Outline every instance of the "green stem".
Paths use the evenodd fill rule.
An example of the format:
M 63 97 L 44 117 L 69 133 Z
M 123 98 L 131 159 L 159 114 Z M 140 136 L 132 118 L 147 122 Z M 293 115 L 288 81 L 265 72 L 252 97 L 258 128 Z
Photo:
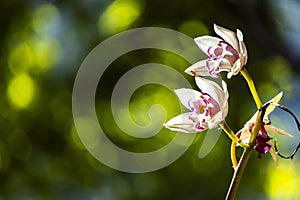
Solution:
M 230 151 L 231 161 L 234 169 L 238 167 L 238 163 L 236 157 L 236 143 L 232 141 L 231 144 Z
M 232 163 L 234 170 L 238 165 L 236 159 L 236 154 L 235 147 L 236 149 L 236 144 L 239 143 L 239 145 L 245 148 L 249 148 L 249 145 L 244 143 L 240 143 L 238 138 L 234 133 L 227 123 L 226 121 L 222 124 L 220 124 L 220 126 L 223 130 L 228 136 L 232 141 L 230 151 L 230 155 Z
M 234 133 L 229 126 L 225 120 L 223 124 L 220 124 L 220 126 L 223 130 L 228 136 L 233 141 L 236 143 L 238 143 L 238 138 Z
M 245 67 L 244 69 L 240 71 L 243 76 L 247 82 L 248 85 L 255 102 L 257 107 L 257 109 L 261 109 L 262 105 L 262 103 L 260 99 L 254 84 L 254 82 L 249 73 L 246 69 Z
M 254 84 L 253 80 L 247 70 L 244 68 L 241 72 L 241 73 L 247 82 L 248 85 L 254 100 L 259 111 L 258 112 L 257 116 L 256 121 L 252 130 L 249 144 L 249 148 L 245 148 L 237 166 L 234 168 L 234 172 L 231 183 L 226 196 L 226 200 L 234 200 L 238 189 L 241 178 L 243 174 L 248 161 L 252 152 L 253 151 L 256 140 L 256 138 L 262 124 L 262 115 L 264 115 L 264 113 L 261 108 L 262 108 L 262 103 L 260 99 Z M 234 139 L 233 142 L 235 142 Z
M 226 200 L 234 200 L 236 194 L 238 189 L 241 178 L 244 172 L 244 170 L 250 157 L 251 153 L 253 150 L 255 143 L 256 137 L 258 133 L 262 123 L 261 118 L 262 114 L 263 114 L 262 110 L 259 110 L 253 130 L 251 134 L 250 143 L 249 142 L 250 148 L 244 148 L 244 151 L 242 155 L 236 168 L 234 168 L 234 172 L 230 186 L 227 193 Z
M 223 130 L 228 136 L 232 141 L 238 144 L 242 147 L 249 148 L 249 145 L 244 143 L 240 143 L 239 140 L 239 139 L 235 134 L 227 123 L 226 121 L 222 124 L 220 124 L 220 126 Z
M 231 183 L 226 197 L 226 200 L 234 200 L 238 189 L 241 178 L 243 174 L 245 168 L 252 152 L 254 150 L 251 148 L 244 148 L 244 150 L 237 167 L 235 168 Z

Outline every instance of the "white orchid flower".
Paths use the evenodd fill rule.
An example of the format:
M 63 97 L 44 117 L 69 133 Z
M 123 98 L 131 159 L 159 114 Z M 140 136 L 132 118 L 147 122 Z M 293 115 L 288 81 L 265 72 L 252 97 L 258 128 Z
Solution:
M 173 118 L 163 125 L 167 128 L 174 131 L 179 131 L 187 133 L 193 133 L 210 129 L 215 127 L 224 120 L 227 115 L 228 111 L 228 98 L 229 96 L 226 83 L 222 81 L 222 89 L 218 84 L 214 82 L 200 77 L 196 77 L 195 80 L 198 87 L 200 88 L 201 92 L 191 89 L 184 88 L 175 90 L 175 92 L 181 102 L 190 112 L 185 113 L 177 116 Z
M 248 56 L 247 55 L 247 50 L 243 40 L 243 35 L 241 31 L 237 28 L 237 34 L 225 28 L 218 26 L 214 23 L 214 30 L 222 39 L 216 37 L 208 36 L 204 36 L 198 37 L 194 39 L 199 48 L 210 57 L 206 60 L 202 60 L 194 64 L 185 70 L 185 72 L 193 76 L 205 76 L 218 77 L 218 73 L 222 71 L 228 71 L 227 78 L 230 79 L 234 75 L 238 74 L 243 68 L 246 65 Z

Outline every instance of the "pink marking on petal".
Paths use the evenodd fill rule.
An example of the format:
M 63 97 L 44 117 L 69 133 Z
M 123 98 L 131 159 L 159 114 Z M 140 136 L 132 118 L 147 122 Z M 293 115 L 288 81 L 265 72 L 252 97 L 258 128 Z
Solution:
M 224 49 L 220 46 L 210 46 L 208 49 L 207 53 L 210 57 L 211 59 L 215 59 L 222 58 L 223 50 Z
M 234 64 L 239 58 L 240 57 L 238 51 L 235 49 L 229 44 L 223 41 L 220 42 L 220 43 L 223 50 L 222 58 L 223 58 L 229 61 L 229 63 L 233 66 Z
M 191 111 L 197 115 L 192 114 L 187 118 L 192 121 L 196 130 L 201 131 L 206 130 L 208 125 L 207 126 L 207 121 L 211 120 L 216 114 L 220 112 L 220 106 L 216 100 L 211 97 L 208 93 L 202 93 L 199 98 L 195 100 L 191 99 L 188 102 L 188 106 Z
M 195 129 L 199 131 L 201 131 L 205 130 L 205 128 L 203 125 L 202 127 L 200 123 L 196 123 L 195 125 Z
M 220 71 L 220 64 L 221 60 L 216 60 L 218 61 L 218 65 L 215 69 L 211 68 L 209 62 L 213 60 L 210 59 L 207 59 L 206 62 L 206 67 L 210 76 L 214 78 L 218 78 L 218 74 Z
M 188 102 L 188 106 L 191 111 L 194 111 L 194 109 L 191 104 L 192 99 L 189 99 Z
M 206 109 L 207 111 L 209 116 L 213 117 L 215 115 L 220 111 L 221 111 L 221 109 L 219 103 L 208 94 L 204 93 L 203 92 L 202 99 L 206 99 L 202 101 L 208 102 L 207 103 Z

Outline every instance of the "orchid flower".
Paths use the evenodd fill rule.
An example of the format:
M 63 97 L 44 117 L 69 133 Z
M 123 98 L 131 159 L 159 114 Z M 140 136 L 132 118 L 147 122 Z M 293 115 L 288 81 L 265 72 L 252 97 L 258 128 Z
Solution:
M 271 125 L 268 116 L 275 108 L 276 106 L 272 104 L 270 104 L 266 110 L 263 120 L 263 122 L 258 133 L 256 140 L 256 144 L 254 148 L 258 153 L 258 157 L 261 158 L 263 154 L 270 152 L 273 159 L 276 165 L 278 164 L 278 156 L 277 154 L 274 146 L 270 141 L 271 138 L 267 131 L 272 131 L 272 132 L 277 134 L 286 136 L 293 137 L 293 136 L 281 129 L 277 127 Z M 245 125 L 243 129 L 239 131 L 237 135 L 240 135 L 240 142 L 245 143 L 249 143 L 250 137 L 251 137 L 251 133 L 257 118 L 258 112 L 256 112 L 252 117 Z M 276 103 L 277 104 L 280 100 L 282 97 L 283 93 L 281 92 L 268 102 Z
M 238 74 L 243 68 L 247 62 L 247 52 L 246 47 L 243 40 L 243 35 L 241 31 L 237 28 L 237 34 L 225 28 L 218 26 L 214 23 L 214 30 L 222 39 L 216 37 L 208 36 L 204 36 L 198 37 L 194 39 L 199 48 L 210 57 L 206 60 L 202 60 L 194 64 L 185 70 L 185 72 L 193 76 L 205 76 L 218 77 L 218 73 L 222 71 L 228 71 L 227 78 L 230 79 L 234 75 Z
M 200 88 L 201 92 L 191 89 L 184 88 L 175 90 L 175 92 L 181 102 L 190 112 L 184 113 L 173 118 L 163 125 L 167 128 L 174 131 L 179 131 L 187 133 L 193 133 L 210 129 L 215 127 L 224 120 L 227 115 L 228 111 L 228 98 L 229 96 L 226 83 L 222 81 L 222 89 L 218 84 L 214 82 L 200 77 L 196 77 L 195 80 L 198 87 Z

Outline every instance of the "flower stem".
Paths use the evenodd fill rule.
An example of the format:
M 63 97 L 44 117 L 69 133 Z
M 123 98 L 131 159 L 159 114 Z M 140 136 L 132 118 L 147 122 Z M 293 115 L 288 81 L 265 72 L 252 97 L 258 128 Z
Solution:
M 223 130 L 233 142 L 238 143 L 239 143 L 240 146 L 242 147 L 249 148 L 249 145 L 244 143 L 240 143 L 238 137 L 235 134 L 227 123 L 226 121 L 222 124 L 220 124 L 220 126 Z
M 234 200 L 238 189 L 241 178 L 243 174 L 245 168 L 252 152 L 254 150 L 251 148 L 244 148 L 243 154 L 242 155 L 236 168 L 235 168 L 231 183 L 226 197 L 226 200 Z
M 231 161 L 233 165 L 233 168 L 236 168 L 237 166 L 236 153 L 235 149 L 237 141 L 238 143 L 238 139 L 237 137 L 234 133 L 229 126 L 225 120 L 223 124 L 220 124 L 220 126 L 223 130 L 228 136 L 232 141 L 231 145 L 230 152 Z
M 231 161 L 234 169 L 237 168 L 238 164 L 236 157 L 236 143 L 232 141 L 231 144 L 230 153 L 231 157 Z
M 231 140 L 237 143 L 238 143 L 238 138 L 231 129 L 229 125 L 228 125 L 226 121 L 225 120 L 223 124 L 220 124 L 220 126 L 223 130 L 228 136 L 230 139 L 231 137 Z
M 249 148 L 249 145 L 244 143 L 239 143 L 239 139 L 238 138 L 234 133 L 227 123 L 226 121 L 222 124 L 220 124 L 220 126 L 223 130 L 228 136 L 232 141 L 230 151 L 230 155 L 232 164 L 234 169 L 236 168 L 238 164 L 236 158 L 236 154 L 235 147 L 236 149 L 236 145 L 238 142 L 240 146 L 245 148 Z
M 247 71 L 245 67 L 244 69 L 240 71 L 243 76 L 247 82 L 248 85 L 252 95 L 257 107 L 257 109 L 261 109 L 262 105 L 262 103 L 260 99 L 254 84 L 254 82 L 248 71 Z
M 249 141 L 250 148 L 244 148 L 243 154 L 242 155 L 238 163 L 237 167 L 234 168 L 234 172 L 230 186 L 227 193 L 226 200 L 234 200 L 238 189 L 241 178 L 244 172 L 244 170 L 250 157 L 252 151 L 255 144 L 256 137 L 261 126 L 262 122 L 262 115 L 264 115 L 265 111 L 265 109 L 263 112 L 263 109 L 260 109 L 257 116 L 252 133 L 251 134 L 250 143 Z
M 226 200 L 234 200 L 238 189 L 241 178 L 243 174 L 248 161 L 252 152 L 253 151 L 256 140 L 257 135 L 260 129 L 262 122 L 262 117 L 265 113 L 265 109 L 262 109 L 262 103 L 255 87 L 254 82 L 252 78 L 246 69 L 245 67 L 244 69 L 240 71 L 243 76 L 245 79 L 248 85 L 256 105 L 258 110 L 258 114 L 252 131 L 248 147 L 247 149 L 244 144 L 244 150 L 242 155 L 238 163 L 237 163 L 236 159 L 236 155 L 235 151 L 236 143 L 238 143 L 238 139 L 236 135 L 232 132 L 232 130 L 228 128 L 226 123 L 224 123 L 223 129 L 232 140 L 231 149 L 231 160 L 233 164 L 234 168 L 234 173 L 232 178 L 231 183 L 226 196 Z

